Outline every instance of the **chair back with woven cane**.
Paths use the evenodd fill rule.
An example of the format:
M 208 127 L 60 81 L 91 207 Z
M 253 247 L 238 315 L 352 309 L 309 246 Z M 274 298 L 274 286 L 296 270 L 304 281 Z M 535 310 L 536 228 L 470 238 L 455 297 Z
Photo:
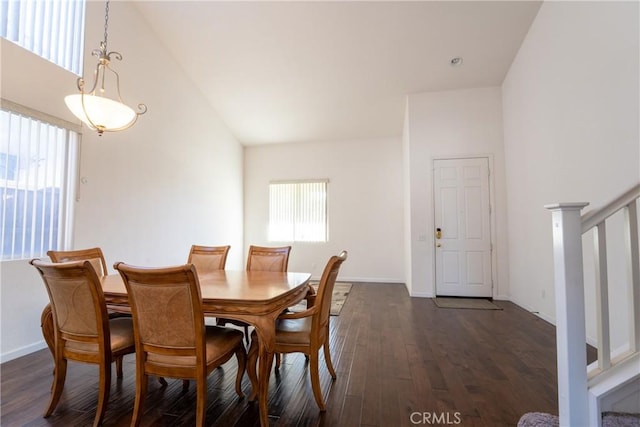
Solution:
M 251 245 L 248 253 L 246 269 L 248 271 L 265 271 L 286 272 L 288 267 L 288 262 L 291 246 L 277 247 L 263 247 Z
M 192 245 L 189 255 L 187 263 L 192 264 L 196 267 L 196 270 L 200 275 L 210 271 L 224 270 L 230 246 L 208 246 Z
M 57 251 L 51 250 L 46 253 L 53 263 L 59 263 L 73 261 L 82 261 L 86 260 L 90 262 L 99 277 L 103 277 L 108 274 L 106 262 L 102 250 L 98 247 L 92 248 L 64 251 Z M 50 338 L 53 336 L 52 328 L 50 307 L 45 307 L 42 314 L 41 321 L 41 325 L 46 342 L 51 352 L 54 353 L 53 344 Z M 130 317 L 128 313 L 109 311 L 109 318 L 124 317 Z
M 94 248 L 90 248 L 77 250 L 59 251 L 50 250 L 47 253 L 52 262 L 58 263 L 72 261 L 81 261 L 86 260 L 90 261 L 99 277 L 107 275 L 107 266 L 101 248 L 96 247 Z

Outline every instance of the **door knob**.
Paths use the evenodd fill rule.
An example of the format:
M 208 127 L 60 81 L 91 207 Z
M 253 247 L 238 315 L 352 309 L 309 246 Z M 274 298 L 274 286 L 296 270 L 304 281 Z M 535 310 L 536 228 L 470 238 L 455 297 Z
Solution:
M 440 247 L 443 245 L 441 243 L 437 243 L 436 246 L 436 247 Z
M 442 237 L 442 233 L 441 228 L 436 228 L 436 232 L 435 235 L 436 239 L 441 239 Z

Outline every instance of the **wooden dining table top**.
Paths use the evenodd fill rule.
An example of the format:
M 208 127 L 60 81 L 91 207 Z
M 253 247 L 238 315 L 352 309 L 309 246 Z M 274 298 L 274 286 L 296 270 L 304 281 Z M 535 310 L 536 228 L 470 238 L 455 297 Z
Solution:
M 271 311 L 271 305 L 280 305 L 283 299 L 287 301 L 290 297 L 297 300 L 307 287 L 311 275 L 309 273 L 231 270 L 220 270 L 198 275 L 204 311 L 209 314 L 217 312 L 221 314 L 240 311 L 257 315 Z M 128 299 L 126 289 L 120 274 L 110 274 L 102 278 L 103 291 L 107 304 L 111 306 L 116 305 L 128 306 Z

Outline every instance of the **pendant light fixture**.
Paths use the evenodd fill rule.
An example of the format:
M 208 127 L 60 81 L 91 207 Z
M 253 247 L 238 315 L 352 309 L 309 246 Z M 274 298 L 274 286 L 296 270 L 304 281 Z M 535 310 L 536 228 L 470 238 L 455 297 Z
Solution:
M 91 129 L 97 131 L 100 136 L 105 132 L 113 132 L 127 129 L 134 125 L 138 117 L 146 112 L 147 108 L 145 104 L 137 104 L 138 111 L 124 104 L 120 92 L 118 73 L 109 66 L 112 59 L 122 60 L 122 55 L 117 52 L 107 50 L 109 9 L 109 0 L 106 0 L 105 7 L 104 39 L 100 44 L 100 48 L 92 50 L 92 56 L 98 56 L 98 63 L 94 72 L 94 80 L 93 85 L 89 91 L 85 93 L 85 80 L 81 77 L 77 79 L 77 86 L 80 93 L 66 96 L 64 101 L 71 112 Z M 114 82 L 111 86 L 107 85 L 109 75 Z M 115 93 L 111 94 L 112 98 L 107 98 L 107 89 Z

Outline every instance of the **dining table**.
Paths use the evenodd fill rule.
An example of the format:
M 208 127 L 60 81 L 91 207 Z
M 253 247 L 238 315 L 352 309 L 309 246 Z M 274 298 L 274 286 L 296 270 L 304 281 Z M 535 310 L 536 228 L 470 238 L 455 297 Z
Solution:
M 310 273 L 284 272 L 219 270 L 198 275 L 201 293 L 203 312 L 206 316 L 236 319 L 252 325 L 257 333 L 259 345 L 259 364 L 257 372 L 257 396 L 259 408 L 260 426 L 265 427 L 269 425 L 268 410 L 268 390 L 270 373 L 273 361 L 275 342 L 275 320 L 286 308 L 296 304 L 306 297 L 309 288 Z M 107 307 L 110 311 L 124 313 L 131 312 L 124 282 L 119 274 L 110 274 L 100 278 Z M 53 352 L 53 321 L 50 306 L 46 306 L 42 314 L 42 332 L 49 347 Z

